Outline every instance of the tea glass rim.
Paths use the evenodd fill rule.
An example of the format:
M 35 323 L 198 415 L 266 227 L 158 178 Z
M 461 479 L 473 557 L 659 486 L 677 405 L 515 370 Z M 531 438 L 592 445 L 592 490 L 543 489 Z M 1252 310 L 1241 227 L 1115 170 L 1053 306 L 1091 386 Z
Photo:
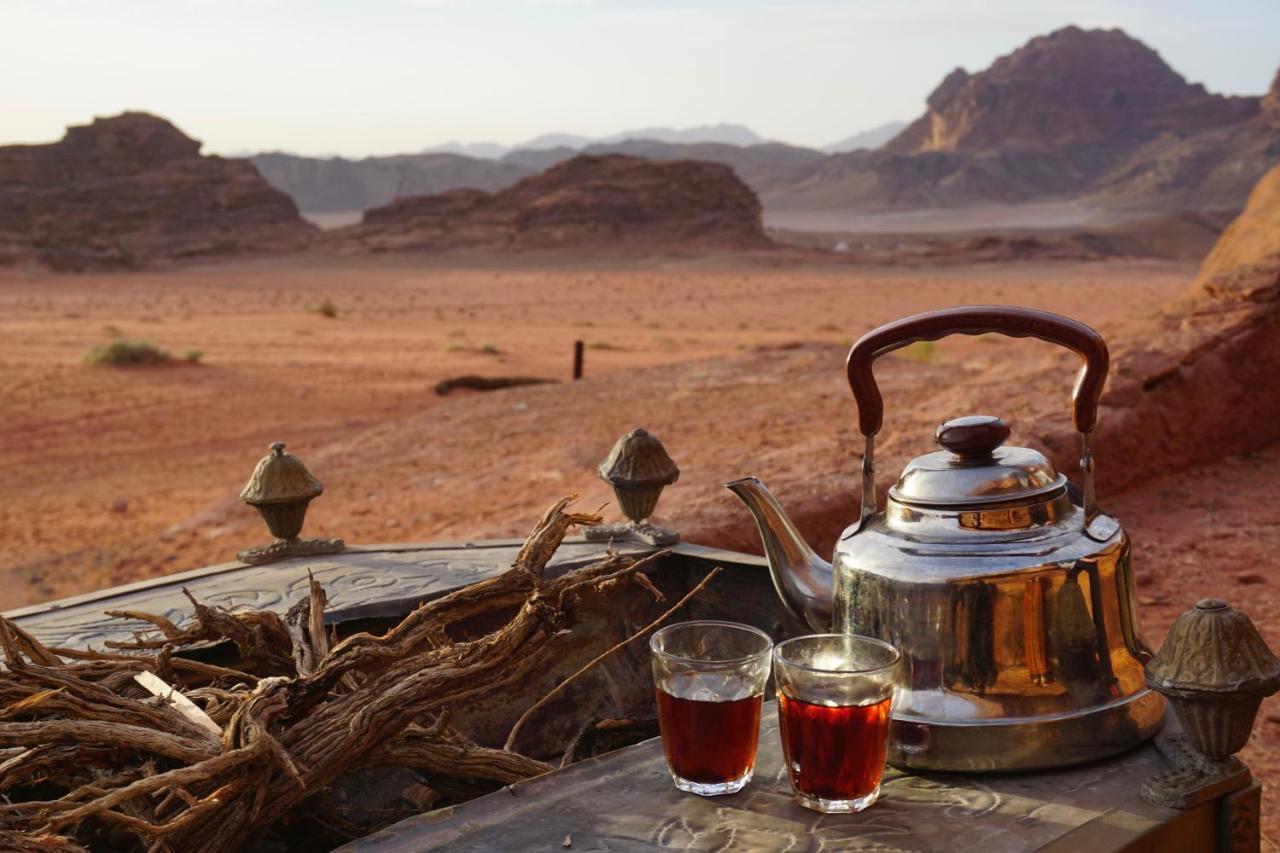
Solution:
M 863 675 L 868 676 L 894 669 L 901 662 L 902 654 L 897 647 L 880 639 L 863 635 L 831 632 L 810 634 L 790 638 L 774 645 L 772 655 L 774 662 L 782 666 L 822 675 Z M 872 667 L 852 668 L 840 668 L 816 667 L 785 657 L 784 648 L 799 641 L 828 638 L 852 639 L 868 643 L 886 649 L 892 653 L 892 658 L 886 663 Z
M 743 664 L 763 656 L 769 656 L 776 648 L 774 641 L 766 632 L 751 625 L 723 620 L 690 620 L 665 626 L 651 635 L 649 643 L 651 653 L 666 659 L 699 666 L 729 667 Z M 660 637 L 674 630 L 693 626 L 714 626 L 738 629 L 754 634 L 764 639 L 767 645 L 761 651 L 731 659 L 711 659 L 686 657 L 659 648 L 657 644 Z

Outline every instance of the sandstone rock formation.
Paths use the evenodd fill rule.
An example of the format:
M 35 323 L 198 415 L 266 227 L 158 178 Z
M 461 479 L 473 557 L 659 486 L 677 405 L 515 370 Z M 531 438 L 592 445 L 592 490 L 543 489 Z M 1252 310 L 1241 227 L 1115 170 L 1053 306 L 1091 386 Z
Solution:
M 888 152 L 962 151 L 1027 150 L 1062 152 L 1078 146 L 1128 144 L 1151 139 L 1165 131 L 1188 132 L 1246 120 L 1258 111 L 1257 99 L 1217 96 L 1187 82 L 1148 47 L 1119 30 L 1085 30 L 1069 26 L 1046 36 L 1038 37 L 1012 53 L 996 60 L 988 70 L 971 75 L 958 68 L 929 96 L 927 112 L 883 148 Z
M 339 231 L 340 239 L 352 246 L 371 251 L 412 250 L 594 248 L 613 250 L 632 247 L 693 248 L 758 248 L 770 245 L 762 229 L 760 204 L 753 192 L 725 165 L 691 161 L 656 162 L 623 155 L 581 155 L 492 195 L 478 190 L 457 190 L 439 195 L 404 198 L 366 212 L 361 224 Z
M 291 198 L 269 186 L 248 161 L 200 155 L 200 144 L 163 119 L 142 113 L 126 113 L 68 129 L 64 139 L 53 144 L 0 146 L 0 262 L 33 261 L 61 269 L 143 266 L 158 260 L 182 259 L 263 250 L 291 250 L 306 246 L 316 230 L 301 219 Z

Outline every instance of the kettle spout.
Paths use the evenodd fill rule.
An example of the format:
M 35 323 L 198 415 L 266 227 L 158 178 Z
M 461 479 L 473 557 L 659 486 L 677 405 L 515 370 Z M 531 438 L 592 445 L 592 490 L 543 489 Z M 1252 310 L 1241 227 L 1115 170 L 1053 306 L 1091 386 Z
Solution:
M 761 481 L 753 476 L 724 484 L 744 502 L 756 521 L 762 539 L 769 568 L 776 590 L 790 612 L 803 619 L 816 631 L 829 631 L 833 604 L 833 566 L 820 558 L 804 540 L 777 501 Z

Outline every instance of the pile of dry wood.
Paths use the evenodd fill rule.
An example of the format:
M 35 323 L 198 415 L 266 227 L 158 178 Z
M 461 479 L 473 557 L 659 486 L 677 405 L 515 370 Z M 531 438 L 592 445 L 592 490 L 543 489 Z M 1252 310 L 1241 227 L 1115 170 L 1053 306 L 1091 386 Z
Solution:
M 551 662 L 553 636 L 573 622 L 582 599 L 617 584 L 638 584 L 657 596 L 636 560 L 615 554 L 555 578 L 544 577 L 544 568 L 571 526 L 599 522 L 595 516 L 567 512 L 567 499 L 553 506 L 536 525 L 510 570 L 422 606 L 384 635 L 357 634 L 335 644 L 323 624 L 324 592 L 318 584 L 282 618 L 269 610 L 233 614 L 192 601 L 194 616 L 182 628 L 159 616 L 128 612 L 111 615 L 150 622 L 154 630 L 108 652 L 47 648 L 12 623 L 0 618 L 5 667 L 0 680 L 0 850 L 123 849 L 236 852 L 268 837 L 286 837 L 303 824 L 324 823 L 330 838 L 361 834 L 316 806 L 318 796 L 344 777 L 374 768 L 411 768 L 420 781 L 422 807 L 452 801 L 544 772 L 550 766 L 511 750 L 480 747 L 449 727 L 449 707 L 485 693 L 502 690 Z M 239 653 L 235 669 L 192 659 L 177 651 L 229 640 Z M 498 630 L 461 642 L 451 640 L 451 626 L 499 613 L 515 613 Z

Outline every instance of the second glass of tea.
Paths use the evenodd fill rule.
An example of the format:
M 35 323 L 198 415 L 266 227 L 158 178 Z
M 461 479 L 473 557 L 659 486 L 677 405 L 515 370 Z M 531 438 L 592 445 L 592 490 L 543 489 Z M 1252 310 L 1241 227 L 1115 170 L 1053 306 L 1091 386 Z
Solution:
M 755 767 L 763 697 L 770 669 L 771 639 L 763 632 L 743 624 L 714 621 L 692 621 L 669 626 L 656 632 L 650 641 L 660 729 L 668 767 L 677 788 L 705 796 L 736 793 L 750 781 Z
M 823 813 L 859 812 L 878 800 L 887 747 L 899 653 L 892 645 L 870 638 L 840 634 L 802 636 L 778 644 L 773 653 L 780 731 L 785 762 L 797 803 Z

